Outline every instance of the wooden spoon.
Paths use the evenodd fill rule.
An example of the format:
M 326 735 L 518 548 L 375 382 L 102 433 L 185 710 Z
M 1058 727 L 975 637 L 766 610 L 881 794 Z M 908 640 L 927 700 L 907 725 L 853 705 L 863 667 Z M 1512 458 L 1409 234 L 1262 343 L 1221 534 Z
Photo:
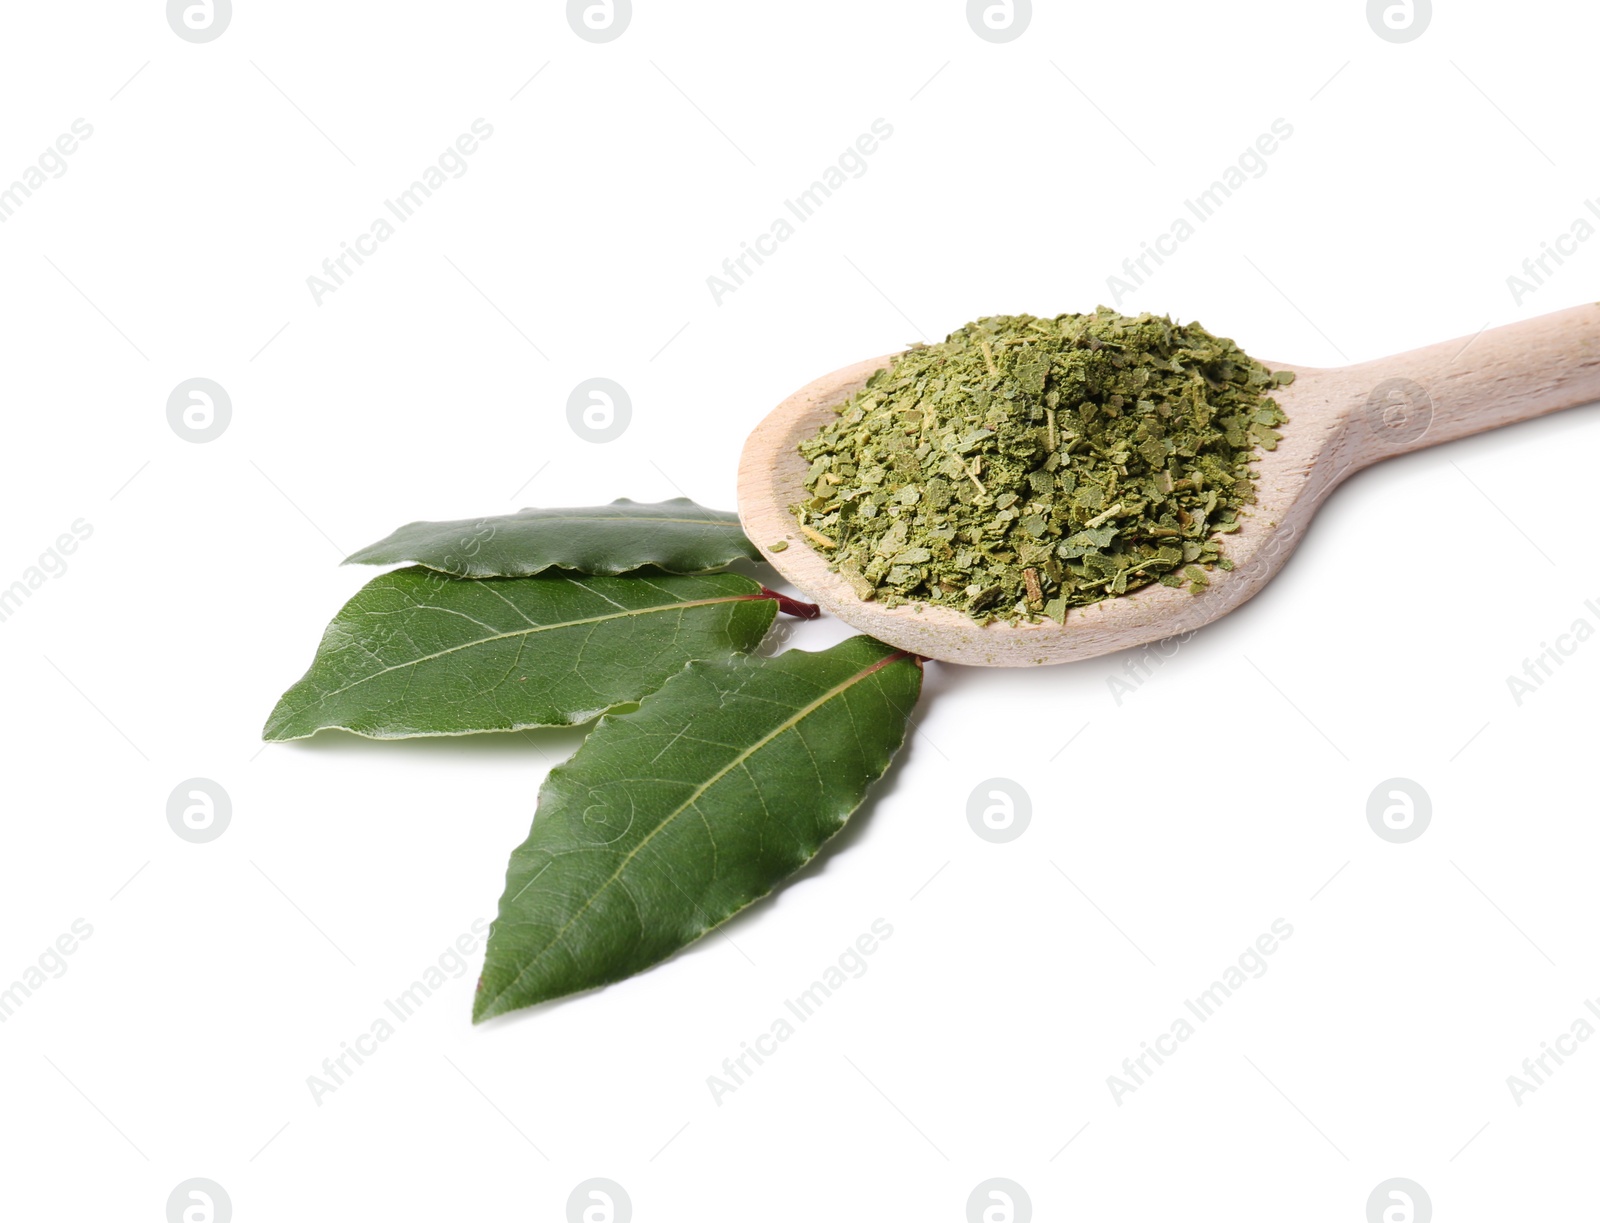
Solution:
M 1070 611 L 1064 622 L 980 625 L 954 607 L 912 602 L 893 607 L 862 599 L 830 566 L 826 552 L 801 532 L 788 507 L 805 499 L 807 464 L 796 448 L 898 353 L 869 359 L 825 375 L 786 398 L 749 436 L 742 453 L 738 481 L 739 514 L 746 533 L 776 569 L 829 612 L 863 632 L 928 658 L 973 665 L 1032 666 L 1081 660 L 1191 631 L 1237 608 L 1263 587 L 1287 561 L 1323 500 L 1348 475 L 1379 460 L 1600 399 L 1600 304 L 1590 304 L 1375 361 L 1338 368 L 1311 368 L 1265 362 L 1270 370 L 1294 370 L 1296 381 L 1272 392 L 1289 419 L 1277 449 L 1260 457 L 1257 503 L 1241 512 L 1241 530 L 1222 537 L 1224 554 L 1236 567 L 1209 572 L 1210 587 L 1201 595 L 1158 584 Z

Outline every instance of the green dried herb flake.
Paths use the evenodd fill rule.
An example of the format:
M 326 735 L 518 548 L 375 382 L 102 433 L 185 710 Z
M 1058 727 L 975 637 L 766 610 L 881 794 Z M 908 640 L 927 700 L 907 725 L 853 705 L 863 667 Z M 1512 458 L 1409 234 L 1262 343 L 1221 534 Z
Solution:
M 809 499 L 791 508 L 807 539 L 827 538 L 830 562 L 862 596 L 887 603 L 926 602 L 959 607 L 980 621 L 1064 619 L 1068 610 L 1159 582 L 1202 593 L 1206 571 L 1224 560 L 1217 537 L 1238 530 L 1237 511 L 1256 500 L 1252 462 L 1276 446 L 1287 418 L 1266 392 L 1293 381 L 1290 371 L 1273 372 L 1202 327 L 1147 314 L 1131 318 L 1102 307 L 1092 315 L 1000 316 L 977 320 L 937 344 L 914 346 L 877 374 L 799 451 L 810 462 Z

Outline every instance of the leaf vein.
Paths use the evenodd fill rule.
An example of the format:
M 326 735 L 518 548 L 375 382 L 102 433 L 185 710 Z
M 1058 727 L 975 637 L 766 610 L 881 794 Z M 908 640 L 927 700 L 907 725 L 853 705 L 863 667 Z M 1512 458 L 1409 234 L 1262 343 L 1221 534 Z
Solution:
M 815 698 L 773 729 L 762 736 L 699 785 L 691 795 L 662 819 L 626 854 L 609 877 L 594 891 L 546 944 L 493 996 L 495 1000 L 516 989 L 542 958 L 564 938 L 567 932 L 589 909 L 603 892 L 619 879 L 633 859 L 663 830 L 700 799 L 713 786 L 736 769 L 740 769 L 757 753 L 796 727 L 807 717 L 832 699 L 848 691 L 889 664 L 906 656 L 902 650 L 877 661 Z

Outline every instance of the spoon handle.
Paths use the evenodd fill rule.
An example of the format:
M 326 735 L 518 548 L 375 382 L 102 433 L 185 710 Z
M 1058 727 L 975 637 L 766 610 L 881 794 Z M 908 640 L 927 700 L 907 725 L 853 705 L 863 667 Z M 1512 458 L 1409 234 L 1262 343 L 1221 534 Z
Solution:
M 1357 451 L 1351 457 L 1357 466 L 1600 399 L 1600 304 L 1588 304 L 1340 370 L 1342 397 L 1351 407 Z

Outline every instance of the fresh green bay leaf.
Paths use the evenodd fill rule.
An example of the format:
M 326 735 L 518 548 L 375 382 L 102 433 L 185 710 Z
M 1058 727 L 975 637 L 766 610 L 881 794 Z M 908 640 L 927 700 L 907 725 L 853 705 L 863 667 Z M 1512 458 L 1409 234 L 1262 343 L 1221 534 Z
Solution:
M 755 648 L 775 618 L 779 605 L 758 583 L 736 574 L 605 577 L 556 572 L 537 577 L 460 580 L 416 566 L 383 574 L 362 588 L 329 624 L 308 674 L 285 693 L 265 725 L 264 739 L 302 739 L 321 729 L 338 728 L 375 738 L 459 734 L 581 724 L 616 706 L 637 702 L 694 659 L 720 659 Z
M 402 527 L 383 540 L 351 554 L 346 563 L 419 565 L 458 577 L 529 577 L 553 568 L 610 576 L 648 567 L 679 574 L 709 572 L 739 559 L 760 559 L 759 552 L 744 535 L 736 513 L 705 508 L 684 497 L 656 503 L 636 503 L 624 498 L 606 506 L 550 509 L 530 508 L 508 515 L 442 522 L 415 522 Z
M 812 858 L 855 810 L 901 744 L 922 681 L 919 659 L 860 635 L 827 650 L 690 665 L 630 711 L 603 718 L 570 761 L 552 770 L 542 788 L 530 837 L 513 853 L 474 1006 L 474 1022 L 626 977 L 661 961 L 768 892 Z

